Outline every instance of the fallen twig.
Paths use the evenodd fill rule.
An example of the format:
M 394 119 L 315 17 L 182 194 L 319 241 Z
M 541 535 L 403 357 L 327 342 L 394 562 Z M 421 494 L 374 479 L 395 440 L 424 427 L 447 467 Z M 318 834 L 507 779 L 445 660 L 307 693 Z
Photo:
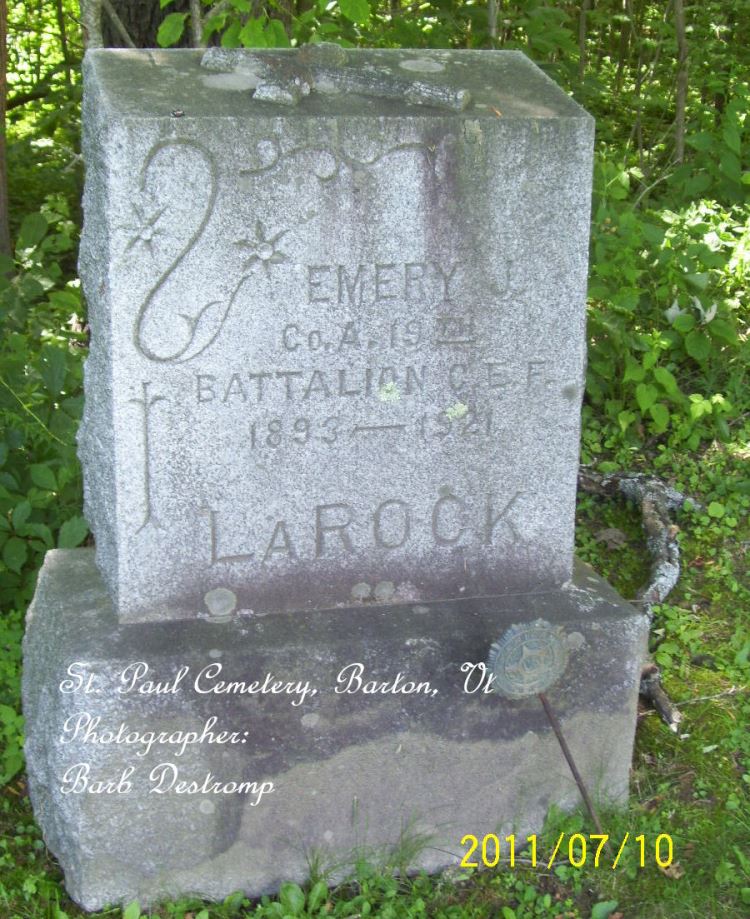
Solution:
M 697 697 L 681 701 L 679 704 L 680 708 L 687 706 L 697 704 L 704 702 L 714 701 L 739 695 L 750 693 L 750 687 L 736 687 L 732 686 L 727 690 L 713 695 Z M 654 709 L 640 713 L 639 717 L 644 717 L 660 713 Z
M 696 704 L 701 702 L 714 701 L 722 698 L 729 697 L 740 694 L 744 694 L 750 692 L 750 687 L 738 687 L 732 686 L 729 689 L 719 693 L 707 696 L 697 697 L 682 702 L 681 705 L 687 705 Z
M 680 555 L 677 540 L 678 527 L 672 522 L 671 515 L 682 509 L 686 503 L 699 507 L 697 502 L 668 485 L 658 478 L 639 473 L 623 473 L 601 474 L 586 468 L 581 468 L 578 479 L 579 487 L 587 493 L 603 496 L 612 496 L 619 494 L 639 506 L 647 539 L 647 545 L 652 558 L 652 564 L 649 582 L 638 592 L 637 601 L 642 602 L 646 613 L 651 617 L 653 605 L 663 602 L 677 582 L 680 572 Z
M 601 474 L 582 466 L 579 472 L 578 483 L 581 490 L 591 494 L 608 497 L 620 494 L 640 508 L 649 552 L 652 560 L 649 581 L 638 593 L 635 601 L 643 605 L 644 611 L 651 619 L 654 605 L 662 603 L 677 583 L 680 573 L 680 552 L 677 537 L 678 529 L 671 517 L 687 504 L 700 508 L 698 503 L 655 477 L 640 473 L 623 473 Z M 671 730 L 677 734 L 682 715 L 661 687 L 659 668 L 650 661 L 644 667 L 641 674 L 640 695 L 650 702 Z
M 671 701 L 661 685 L 659 669 L 654 663 L 650 662 L 642 667 L 639 691 L 641 696 L 652 704 L 655 710 L 674 733 L 678 733 L 679 725 L 682 719 L 682 714 Z

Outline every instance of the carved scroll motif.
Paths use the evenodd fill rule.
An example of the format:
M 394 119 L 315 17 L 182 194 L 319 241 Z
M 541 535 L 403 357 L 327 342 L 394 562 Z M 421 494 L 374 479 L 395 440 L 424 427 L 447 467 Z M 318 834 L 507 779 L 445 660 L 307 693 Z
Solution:
M 258 264 L 267 280 L 270 267 L 288 259 L 277 245 L 293 228 L 269 231 L 257 218 L 254 237 L 234 241 L 247 255 L 242 265 L 243 273 L 227 297 L 206 303 L 193 316 L 176 307 L 170 311 L 165 306 L 166 288 L 199 245 L 214 214 L 218 193 L 218 169 L 213 156 L 204 146 L 190 139 L 162 140 L 151 148 L 142 168 L 139 189 L 142 201 L 134 204 L 139 226 L 125 248 L 126 255 L 140 242 L 153 257 L 155 253 L 155 238 L 160 235 L 170 239 L 174 232 L 160 227 L 169 214 L 169 203 L 159 200 L 150 207 L 145 203 L 148 198 L 158 198 L 158 194 L 150 190 L 156 165 L 173 167 L 181 153 L 197 154 L 205 165 L 208 178 L 208 189 L 197 225 L 150 288 L 137 313 L 133 330 L 134 345 L 142 356 L 155 363 L 178 364 L 188 361 L 204 352 L 216 340 L 245 284 L 256 273 L 254 267 Z M 435 182 L 435 150 L 422 143 L 405 143 L 393 145 L 368 159 L 354 157 L 342 150 L 320 146 L 300 146 L 284 150 L 278 138 L 270 136 L 260 140 L 255 147 L 258 165 L 239 170 L 241 180 L 251 181 L 273 171 L 287 161 L 300 158 L 311 174 L 322 182 L 330 182 L 340 176 L 342 169 L 367 170 L 375 167 L 389 156 L 402 153 L 422 156 Z M 299 220 L 298 227 L 308 224 L 316 215 L 310 212 Z M 172 343 L 176 334 L 180 344 Z
M 159 351 L 154 343 L 150 342 L 147 327 L 152 312 L 158 304 L 159 296 L 170 279 L 197 245 L 204 233 L 214 211 L 218 189 L 218 177 L 216 164 L 210 152 L 194 141 L 176 138 L 159 142 L 149 152 L 141 172 L 140 193 L 146 195 L 149 181 L 155 161 L 165 153 L 172 161 L 186 150 L 198 153 L 207 167 L 209 179 L 209 193 L 197 227 L 151 288 L 138 311 L 134 327 L 134 343 L 139 352 L 148 359 L 160 363 L 180 363 L 188 360 L 205 350 L 217 337 L 231 305 L 232 297 L 228 302 L 216 301 L 205 304 L 194 317 L 183 313 L 170 317 L 172 322 L 183 321 L 187 326 L 187 341 L 169 354 Z M 157 213 L 157 219 L 164 212 L 163 208 Z

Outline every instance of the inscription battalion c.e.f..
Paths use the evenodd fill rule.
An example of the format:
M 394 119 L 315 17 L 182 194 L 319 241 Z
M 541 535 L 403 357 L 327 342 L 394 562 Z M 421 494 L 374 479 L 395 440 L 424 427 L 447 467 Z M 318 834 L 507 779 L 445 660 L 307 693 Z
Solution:
M 459 395 L 476 388 L 495 396 L 518 391 L 552 391 L 555 386 L 565 390 L 564 383 L 549 376 L 548 361 L 533 359 L 512 367 L 507 361 L 455 362 L 440 370 L 425 363 L 409 363 L 374 366 L 263 370 L 237 370 L 228 374 L 195 373 L 193 391 L 195 400 L 199 405 L 308 403 L 341 398 L 362 397 L 383 400 L 383 388 L 396 389 L 399 397 L 423 395 L 428 384 L 434 384 L 448 394 Z

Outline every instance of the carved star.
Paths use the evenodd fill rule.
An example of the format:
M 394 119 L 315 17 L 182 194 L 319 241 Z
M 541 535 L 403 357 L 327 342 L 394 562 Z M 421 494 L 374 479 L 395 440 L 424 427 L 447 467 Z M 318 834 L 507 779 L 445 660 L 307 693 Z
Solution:
M 270 237 L 261 221 L 256 222 L 255 236 L 253 240 L 245 239 L 237 240 L 235 244 L 241 248 L 249 251 L 249 255 L 242 268 L 247 269 L 259 263 L 268 277 L 271 265 L 278 264 L 287 260 L 287 255 L 275 246 L 289 231 L 283 230 Z
M 129 224 L 124 228 L 134 232 L 124 251 L 129 252 L 137 245 L 141 244 L 152 254 L 154 237 L 162 232 L 156 225 L 166 209 L 166 205 L 160 208 L 150 208 L 134 203 L 133 208 L 137 218 L 136 222 Z

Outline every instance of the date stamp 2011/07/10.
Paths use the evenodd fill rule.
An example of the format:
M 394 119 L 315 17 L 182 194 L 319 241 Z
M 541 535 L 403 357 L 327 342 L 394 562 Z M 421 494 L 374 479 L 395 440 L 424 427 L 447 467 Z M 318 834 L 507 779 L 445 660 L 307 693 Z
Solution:
M 644 868 L 653 862 L 661 870 L 671 866 L 674 860 L 674 845 L 670 834 L 662 833 L 649 840 L 644 833 L 633 837 L 628 831 L 620 840 L 605 834 L 560 833 L 549 857 L 541 853 L 536 833 L 520 839 L 513 834 L 501 838 L 492 832 L 481 837 L 471 834 L 463 835 L 461 845 L 467 847 L 460 864 L 464 868 L 496 868 L 502 863 L 504 867 L 515 868 L 517 864 L 532 867 L 542 866 L 550 870 L 557 864 L 567 863 L 577 869 L 589 864 L 597 868 L 616 869 L 629 846 L 635 846 L 638 867 Z

